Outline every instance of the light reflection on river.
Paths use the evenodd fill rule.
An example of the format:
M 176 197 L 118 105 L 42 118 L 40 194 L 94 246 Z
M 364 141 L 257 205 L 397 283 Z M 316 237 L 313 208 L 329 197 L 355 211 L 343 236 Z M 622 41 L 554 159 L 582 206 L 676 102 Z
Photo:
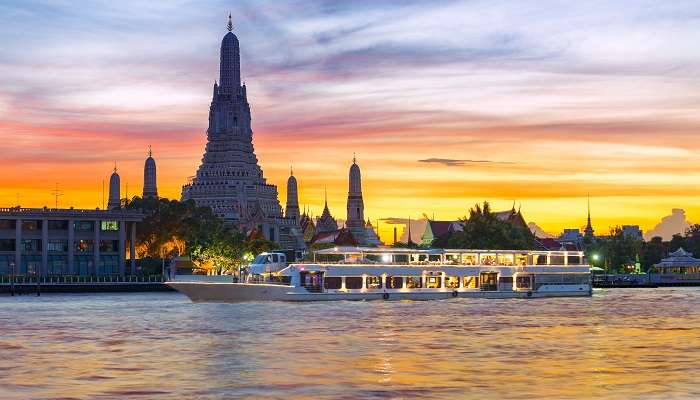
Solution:
M 54 398 L 229 398 L 252 397 L 281 398 L 542 398 L 700 398 L 700 288 L 678 289 L 616 289 L 596 291 L 593 298 L 496 300 L 462 299 L 420 302 L 373 302 L 193 304 L 177 293 L 56 295 L 0 297 L 0 399 Z

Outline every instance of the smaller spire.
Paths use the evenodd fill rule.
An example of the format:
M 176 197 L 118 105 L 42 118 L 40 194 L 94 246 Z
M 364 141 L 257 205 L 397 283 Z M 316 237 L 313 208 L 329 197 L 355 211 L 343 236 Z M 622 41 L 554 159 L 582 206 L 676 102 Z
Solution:
M 324 186 L 324 194 L 325 204 L 325 208 L 327 208 L 327 186 Z
M 117 173 L 117 163 L 118 162 L 114 161 L 114 168 L 113 173 Z
M 290 164 L 290 176 L 293 176 L 293 168 Z
M 407 243 L 408 245 L 413 244 L 411 236 L 411 219 L 409 216 L 408 221 L 408 238 Z
M 353 152 L 353 164 L 356 164 L 356 154 L 357 153 Z
M 229 13 L 227 28 L 230 33 L 233 29 L 233 26 L 231 13 Z
M 148 157 L 151 157 L 152 155 L 152 148 L 150 144 L 149 143 L 148 150 Z

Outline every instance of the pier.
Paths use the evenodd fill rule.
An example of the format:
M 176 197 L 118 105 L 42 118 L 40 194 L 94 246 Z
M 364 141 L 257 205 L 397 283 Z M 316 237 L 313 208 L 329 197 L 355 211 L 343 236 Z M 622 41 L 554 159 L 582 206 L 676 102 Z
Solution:
M 60 276 L 40 277 L 18 276 L 0 276 L 0 294 L 11 295 L 34 295 L 39 296 L 43 293 L 85 293 L 108 292 L 142 292 L 171 291 L 173 290 L 163 283 L 164 279 L 162 275 L 136 275 L 118 276 Z

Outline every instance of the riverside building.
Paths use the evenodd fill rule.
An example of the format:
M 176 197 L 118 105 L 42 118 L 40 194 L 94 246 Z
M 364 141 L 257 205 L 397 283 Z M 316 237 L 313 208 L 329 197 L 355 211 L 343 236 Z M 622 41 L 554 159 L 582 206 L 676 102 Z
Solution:
M 139 212 L 117 208 L 104 210 L 30 208 L 12 207 L 14 208 L 0 208 L 0 275 L 18 275 L 41 276 L 64 275 L 123 275 L 135 272 L 135 246 L 136 224 L 143 219 L 143 215 Z M 129 246 L 129 266 L 126 262 L 126 254 L 127 242 Z

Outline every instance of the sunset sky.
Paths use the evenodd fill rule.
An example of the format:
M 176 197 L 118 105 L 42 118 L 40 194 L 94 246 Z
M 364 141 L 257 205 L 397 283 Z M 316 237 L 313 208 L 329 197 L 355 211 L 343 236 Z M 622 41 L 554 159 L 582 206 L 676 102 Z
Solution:
M 648 231 L 674 208 L 685 210 L 687 220 L 700 222 L 700 6 L 699 1 L 535 1 L 238 1 L 221 2 L 61 1 L 4 1 L 0 3 L 0 147 L 3 161 L 0 176 L 0 206 L 38 207 L 55 203 L 50 191 L 58 184 L 63 193 L 58 206 L 95 207 L 102 205 L 102 181 L 110 175 L 115 161 L 130 195 L 141 193 L 146 149 L 151 143 L 158 166 L 159 194 L 179 199 L 181 185 L 197 170 L 204 148 L 211 87 L 218 74 L 218 51 L 230 11 L 241 46 L 242 71 L 252 109 L 255 150 L 268 181 L 278 186 L 283 205 L 290 164 L 300 184 L 300 203 L 320 215 L 326 184 L 331 212 L 344 219 L 348 171 L 354 151 L 362 170 L 365 212 L 371 219 L 431 216 L 444 220 L 462 217 L 474 203 L 489 200 L 498 210 L 520 205 L 526 218 L 550 232 L 586 224 L 586 194 L 590 193 L 594 226 L 599 234 L 618 224 L 638 224 Z M 388 224 L 381 233 L 388 239 Z

